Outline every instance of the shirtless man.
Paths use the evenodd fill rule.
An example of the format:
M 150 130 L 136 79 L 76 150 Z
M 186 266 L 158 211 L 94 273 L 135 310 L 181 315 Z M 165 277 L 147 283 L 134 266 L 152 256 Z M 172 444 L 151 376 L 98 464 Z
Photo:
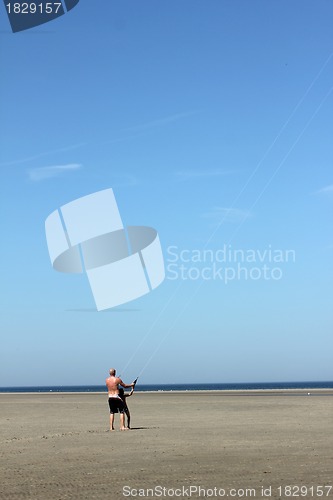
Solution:
M 106 384 L 108 391 L 108 397 L 110 412 L 110 431 L 114 431 L 114 413 L 120 413 L 120 430 L 127 430 L 125 426 L 125 407 L 124 403 L 120 397 L 119 392 L 118 385 L 127 388 L 134 387 L 134 382 L 130 384 L 125 384 L 120 378 L 116 376 L 116 371 L 113 367 L 109 371 L 110 376 L 106 380 Z

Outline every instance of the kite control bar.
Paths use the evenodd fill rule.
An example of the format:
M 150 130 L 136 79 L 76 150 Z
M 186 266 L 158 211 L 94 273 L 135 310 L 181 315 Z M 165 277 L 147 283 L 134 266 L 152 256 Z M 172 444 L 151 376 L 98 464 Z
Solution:
M 138 377 L 134 380 L 133 385 L 133 391 L 135 387 L 138 379 L 140 377 Z

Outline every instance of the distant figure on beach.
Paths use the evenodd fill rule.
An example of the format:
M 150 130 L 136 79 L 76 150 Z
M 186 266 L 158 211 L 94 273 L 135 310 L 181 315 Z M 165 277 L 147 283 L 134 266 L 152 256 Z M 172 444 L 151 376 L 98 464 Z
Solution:
M 121 379 L 121 378 L 116 376 L 116 371 L 113 367 L 109 371 L 109 376 L 106 380 L 106 384 L 108 391 L 108 398 L 110 413 L 110 431 L 114 431 L 114 414 L 119 412 L 120 416 L 120 430 L 127 430 L 125 426 L 125 405 L 119 394 L 119 385 L 125 388 L 134 388 L 135 384 L 134 382 L 130 384 L 125 384 Z
M 125 393 L 123 388 L 119 388 L 119 395 L 122 400 L 123 400 L 124 406 L 124 411 L 127 417 L 127 428 L 130 429 L 130 413 L 126 400 L 128 397 L 132 396 L 134 391 L 134 387 L 133 386 L 131 390 L 129 393 Z

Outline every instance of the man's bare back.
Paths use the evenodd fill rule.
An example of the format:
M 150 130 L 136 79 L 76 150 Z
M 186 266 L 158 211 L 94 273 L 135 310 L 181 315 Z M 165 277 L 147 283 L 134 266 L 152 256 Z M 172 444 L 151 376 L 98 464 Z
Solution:
M 109 398 L 110 397 L 114 397 L 118 395 L 119 395 L 119 391 L 118 387 L 119 385 L 125 388 L 128 388 L 133 387 L 133 383 L 131 384 L 125 384 L 121 379 L 121 378 L 116 376 L 115 369 L 110 369 L 110 375 L 106 380 L 106 384 L 108 391 Z
M 106 384 L 108 391 L 108 393 L 109 397 L 114 396 L 119 394 L 118 384 L 119 385 L 123 386 L 123 384 L 124 384 L 120 378 L 121 377 L 111 376 L 106 379 Z

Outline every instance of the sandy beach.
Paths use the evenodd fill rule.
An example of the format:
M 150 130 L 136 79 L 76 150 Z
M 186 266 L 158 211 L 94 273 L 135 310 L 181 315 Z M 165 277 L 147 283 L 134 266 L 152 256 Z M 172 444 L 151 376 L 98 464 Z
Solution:
M 106 394 L 76 393 L 0 394 L 0 498 L 13 500 L 26 498 L 46 500 L 74 499 L 169 498 L 227 497 L 232 498 L 333 498 L 333 489 L 328 488 L 333 482 L 333 390 L 312 390 L 309 396 L 306 391 L 276 391 L 180 393 L 136 393 L 128 401 L 132 417 L 132 431 L 119 432 L 119 416 L 116 414 L 116 432 L 107 432 L 109 418 Z

